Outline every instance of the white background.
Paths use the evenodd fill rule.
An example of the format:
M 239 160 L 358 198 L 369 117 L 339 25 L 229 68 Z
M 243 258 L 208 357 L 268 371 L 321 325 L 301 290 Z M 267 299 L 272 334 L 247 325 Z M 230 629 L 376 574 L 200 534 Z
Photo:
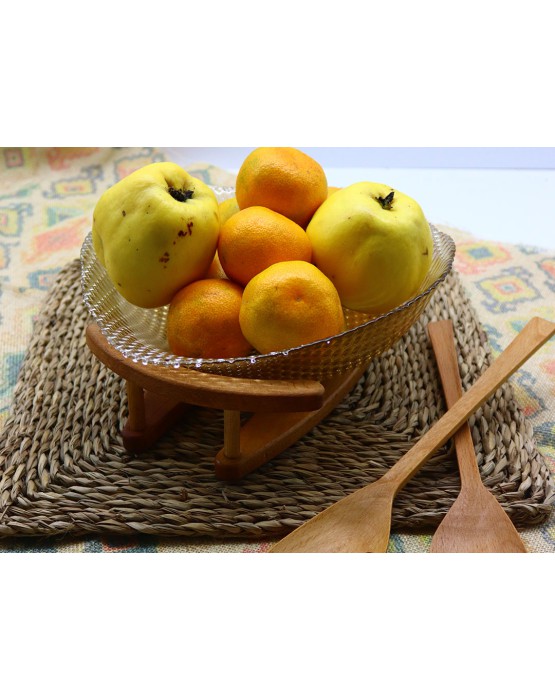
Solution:
M 418 201 L 432 223 L 451 226 L 468 232 L 481 239 L 508 243 L 532 245 L 550 249 L 555 248 L 555 148 L 380 148 L 298 147 L 316 159 L 324 168 L 330 185 L 342 187 L 363 180 L 382 182 L 402 191 Z M 193 161 L 208 162 L 236 174 L 245 157 L 254 147 L 164 148 L 170 160 L 184 165 Z

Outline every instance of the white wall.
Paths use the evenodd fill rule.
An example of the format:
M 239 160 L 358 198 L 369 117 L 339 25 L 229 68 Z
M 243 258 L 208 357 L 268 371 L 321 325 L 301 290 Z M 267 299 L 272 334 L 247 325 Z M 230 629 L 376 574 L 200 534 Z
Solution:
M 555 148 L 536 148 L 514 147 L 503 148 L 421 147 L 348 147 L 310 147 L 296 146 L 317 160 L 325 167 L 337 168 L 341 167 L 384 168 L 416 168 L 427 169 L 431 168 L 494 169 L 555 169 Z M 210 148 L 192 147 L 186 149 L 188 153 L 219 160 L 222 167 L 234 169 L 255 146 L 250 147 Z

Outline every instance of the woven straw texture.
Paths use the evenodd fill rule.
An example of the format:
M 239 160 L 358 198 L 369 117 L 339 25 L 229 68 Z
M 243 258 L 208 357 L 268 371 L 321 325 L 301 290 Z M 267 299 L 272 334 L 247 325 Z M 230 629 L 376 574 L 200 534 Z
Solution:
M 139 459 L 130 457 L 123 449 L 119 433 L 127 417 L 125 382 L 104 367 L 88 350 L 83 336 L 88 319 L 81 295 L 79 263 L 75 260 L 63 269 L 49 292 L 15 388 L 12 415 L 6 423 L 0 443 L 0 532 L 1 536 L 104 533 L 254 538 L 278 538 L 335 501 L 383 474 L 439 416 L 444 409 L 438 377 L 425 329 L 428 320 L 451 317 L 456 328 L 463 384 L 467 389 L 491 361 L 486 338 L 454 271 L 435 293 L 428 310 L 395 347 L 372 362 L 356 388 L 325 421 L 279 457 L 233 486 L 215 479 L 212 461 L 222 442 L 223 412 L 200 409 Z M 510 384 L 505 384 L 470 422 L 483 478 L 517 525 L 538 524 L 547 518 L 554 493 L 549 470 L 536 449 L 531 428 L 514 401 Z M 436 526 L 456 498 L 460 482 L 449 444 L 401 492 L 393 505 L 393 530 L 420 530 Z

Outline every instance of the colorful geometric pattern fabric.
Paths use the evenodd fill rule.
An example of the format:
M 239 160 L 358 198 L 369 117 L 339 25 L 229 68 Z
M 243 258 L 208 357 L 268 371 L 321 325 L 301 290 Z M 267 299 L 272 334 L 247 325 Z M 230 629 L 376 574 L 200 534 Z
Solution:
M 9 413 L 14 385 L 46 293 L 61 267 L 78 256 L 84 238 L 90 229 L 93 209 L 100 194 L 108 187 L 132 171 L 148 163 L 166 160 L 164 152 L 153 148 L 106 149 L 102 148 L 11 148 L 0 149 L 0 431 Z M 511 245 L 475 239 L 471 234 L 441 226 L 457 243 L 455 266 L 485 329 L 494 355 L 499 353 L 534 314 L 555 321 L 555 252 L 522 245 Z M 30 539 L 0 540 L 0 551 L 31 552 L 264 552 L 271 546 L 268 542 L 237 542 L 193 541 L 189 539 L 100 536 L 54 543 Z M 516 400 L 532 425 L 537 446 L 555 472 L 555 340 L 551 340 L 512 377 Z M 555 514 L 545 525 L 521 532 L 529 551 L 555 552 Z M 234 185 L 234 176 L 212 165 L 192 162 L 184 165 L 191 174 L 212 185 Z M 430 535 L 392 534 L 389 552 L 425 552 L 429 549 Z

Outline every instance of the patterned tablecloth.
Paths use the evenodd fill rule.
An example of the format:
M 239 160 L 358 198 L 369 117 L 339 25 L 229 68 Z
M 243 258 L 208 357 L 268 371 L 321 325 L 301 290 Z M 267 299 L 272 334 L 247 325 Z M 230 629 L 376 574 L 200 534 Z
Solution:
M 54 148 L 36 149 L 11 147 L 0 149 L 0 431 L 9 413 L 13 391 L 34 323 L 51 282 L 64 265 L 78 256 L 83 239 L 90 229 L 93 208 L 102 191 L 130 172 L 150 162 L 167 160 L 162 150 L 150 148 L 118 149 L 84 148 Z M 476 239 L 473 235 L 450 228 L 441 227 L 455 239 L 457 246 L 455 265 L 489 338 L 494 354 L 498 354 L 534 314 L 555 321 L 555 252 L 522 245 L 509 245 Z M 60 543 L 21 539 L 0 540 L 0 551 L 35 552 L 260 552 L 268 549 L 268 542 L 237 542 L 193 541 L 189 539 L 99 536 Z M 552 339 L 512 377 L 516 399 L 532 424 L 537 445 L 551 468 L 555 471 L 555 344 Z M 555 514 L 544 525 L 521 532 L 529 550 L 535 552 L 555 552 Z M 190 173 L 210 184 L 234 185 L 234 176 L 212 165 L 191 162 L 184 165 Z M 389 548 L 390 552 L 427 552 L 431 535 L 408 535 L 392 534 Z

